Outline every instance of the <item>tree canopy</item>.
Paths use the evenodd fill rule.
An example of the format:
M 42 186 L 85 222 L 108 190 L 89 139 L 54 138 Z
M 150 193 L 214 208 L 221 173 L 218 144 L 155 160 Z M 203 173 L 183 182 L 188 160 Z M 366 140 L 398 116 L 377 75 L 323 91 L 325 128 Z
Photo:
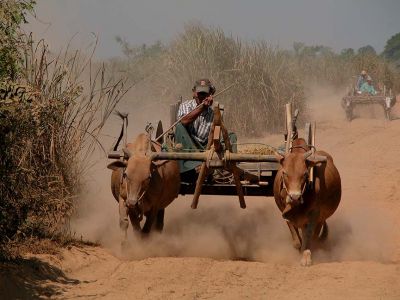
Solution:
M 390 61 L 400 64 L 400 32 L 391 37 L 387 42 L 384 49 L 383 54 L 384 57 Z
M 358 54 L 363 54 L 361 55 L 368 54 L 372 54 L 376 55 L 376 51 L 371 45 L 367 45 L 365 46 L 364 46 L 358 49 Z

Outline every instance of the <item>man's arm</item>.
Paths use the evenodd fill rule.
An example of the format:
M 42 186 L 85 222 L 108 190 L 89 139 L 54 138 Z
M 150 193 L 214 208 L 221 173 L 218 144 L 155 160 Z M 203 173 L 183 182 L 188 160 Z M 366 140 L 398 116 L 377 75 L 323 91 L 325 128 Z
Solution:
M 181 123 L 185 126 L 189 125 L 190 124 L 195 121 L 200 114 L 201 114 L 204 109 L 204 107 L 206 106 L 202 105 L 197 107 L 196 108 L 182 118 Z
M 203 104 L 196 107 L 196 108 L 182 118 L 181 123 L 185 126 L 189 125 L 190 124 L 195 121 L 198 117 L 204 110 L 208 109 L 208 107 L 212 105 L 213 101 L 213 100 L 212 96 L 208 96 L 202 103 Z

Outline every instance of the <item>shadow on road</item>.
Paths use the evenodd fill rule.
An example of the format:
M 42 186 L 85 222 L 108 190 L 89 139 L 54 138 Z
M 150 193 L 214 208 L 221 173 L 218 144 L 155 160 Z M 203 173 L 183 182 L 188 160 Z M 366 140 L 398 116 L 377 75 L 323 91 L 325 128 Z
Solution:
M 0 299 L 41 299 L 49 297 L 54 297 L 62 294 L 64 289 L 70 285 L 75 285 L 81 282 L 67 277 L 62 270 L 36 258 L 30 258 L 28 259 L 21 259 L 15 262 L 0 263 Z

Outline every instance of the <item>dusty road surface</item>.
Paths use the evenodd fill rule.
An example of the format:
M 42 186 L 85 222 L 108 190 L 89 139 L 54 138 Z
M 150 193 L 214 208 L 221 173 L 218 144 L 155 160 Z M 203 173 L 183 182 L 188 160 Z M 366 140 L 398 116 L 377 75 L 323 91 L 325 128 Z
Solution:
M 131 244 L 127 252 L 121 253 L 119 246 L 117 208 L 108 189 L 108 176 L 104 181 L 105 189 L 100 188 L 90 199 L 85 211 L 76 222 L 77 230 L 87 238 L 101 242 L 102 247 L 71 247 L 58 256 L 38 255 L 29 258 L 18 268 L 14 266 L 1 271 L 0 295 L 2 299 L 19 297 L 23 298 L 48 297 L 63 299 L 309 299 L 400 299 L 400 119 L 386 122 L 380 109 L 365 109 L 357 111 L 359 117 L 348 124 L 339 105 L 340 96 L 332 96 L 331 92 L 320 92 L 315 95 L 312 105 L 311 118 L 317 121 L 317 145 L 332 154 L 342 177 L 343 194 L 340 206 L 334 216 L 329 219 L 330 233 L 327 243 L 313 252 L 313 266 L 305 268 L 299 265 L 300 256 L 291 246 L 289 232 L 278 211 L 272 198 L 247 198 L 248 209 L 241 210 L 235 197 L 201 197 L 198 210 L 190 210 L 190 198 L 180 197 L 167 209 L 165 230 L 162 235 L 154 235 L 147 241 L 136 240 L 130 235 Z M 281 140 L 281 136 L 265 136 L 265 142 L 275 145 Z M 400 108 L 393 116 L 400 117 Z

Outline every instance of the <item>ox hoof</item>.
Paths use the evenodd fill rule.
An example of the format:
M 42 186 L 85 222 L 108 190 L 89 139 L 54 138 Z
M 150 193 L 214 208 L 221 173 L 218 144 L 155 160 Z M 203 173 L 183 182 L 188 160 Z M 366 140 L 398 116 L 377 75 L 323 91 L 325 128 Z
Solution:
M 302 255 L 302 257 L 301 262 L 300 262 L 302 266 L 310 266 L 312 265 L 311 252 L 310 250 L 305 250 Z

